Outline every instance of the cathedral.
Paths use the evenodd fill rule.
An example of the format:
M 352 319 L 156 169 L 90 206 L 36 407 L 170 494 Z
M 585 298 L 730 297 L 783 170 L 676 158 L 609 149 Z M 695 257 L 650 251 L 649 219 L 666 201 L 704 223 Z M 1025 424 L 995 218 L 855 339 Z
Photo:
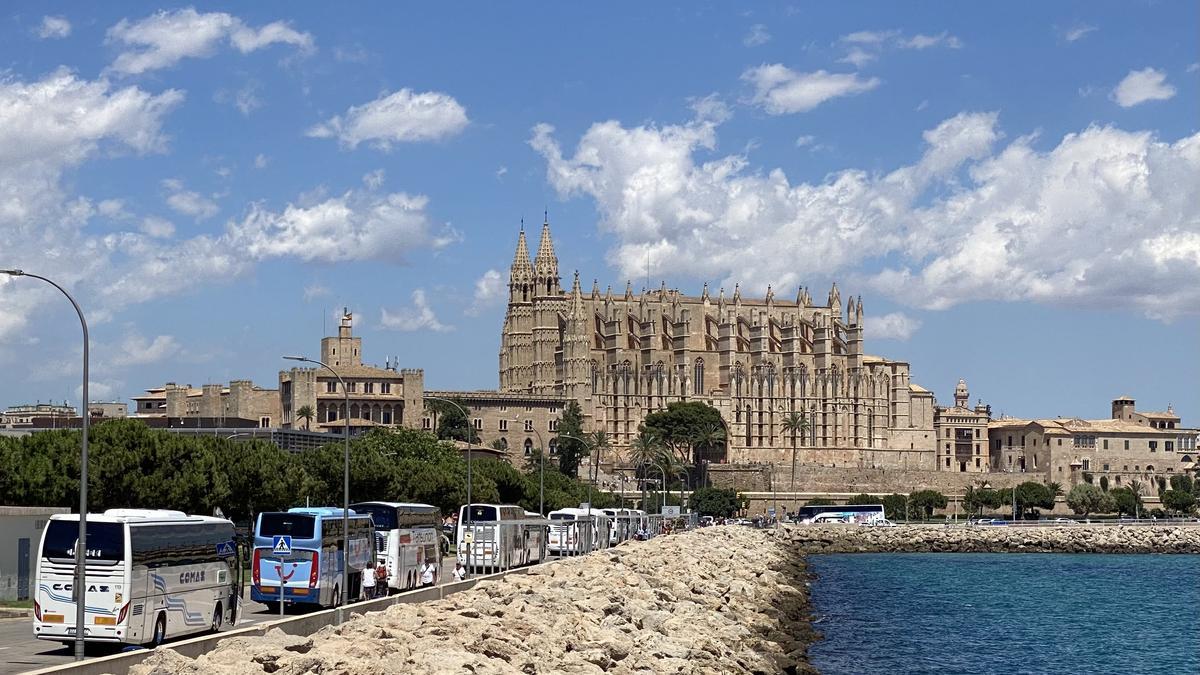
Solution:
M 936 470 L 933 394 L 910 381 L 909 364 L 865 354 L 862 297 L 843 300 L 835 283 L 823 303 L 815 303 L 808 289 L 800 287 L 793 300 L 779 299 L 769 286 L 763 297 L 749 298 L 735 285 L 730 294 L 723 287 L 714 294 L 706 283 L 699 295 L 685 295 L 665 285 L 635 293 L 628 282 L 620 295 L 595 283 L 584 293 L 576 272 L 569 290 L 563 290 L 549 223 L 543 223 L 537 253 L 531 260 L 524 229 L 519 235 L 509 281 L 510 293 L 498 360 L 501 392 L 548 395 L 577 401 L 584 410 L 586 431 L 606 431 L 618 456 L 625 454 L 645 416 L 675 401 L 702 401 L 720 411 L 728 440 L 726 452 L 710 461 L 782 463 L 792 461 L 830 466 Z M 785 429 L 784 422 L 796 414 L 805 424 L 800 432 Z

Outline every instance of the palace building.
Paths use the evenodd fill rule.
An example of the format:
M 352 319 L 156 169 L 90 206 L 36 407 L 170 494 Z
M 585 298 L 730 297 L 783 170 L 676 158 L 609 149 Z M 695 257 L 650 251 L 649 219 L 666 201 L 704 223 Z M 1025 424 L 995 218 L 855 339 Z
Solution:
M 593 282 L 590 293 L 582 290 L 577 272 L 568 291 L 563 289 L 549 224 L 544 222 L 536 255 L 531 260 L 523 228 L 519 235 L 509 281 L 510 294 L 499 354 L 500 389 L 504 392 L 554 396 L 577 401 L 585 413 L 585 429 L 607 431 L 618 455 L 628 449 L 646 415 L 674 401 L 703 401 L 719 410 L 726 428 L 728 450 L 710 462 L 790 462 L 794 437 L 783 424 L 794 412 L 807 427 L 794 438 L 800 461 L 808 464 L 937 470 L 933 394 L 910 381 L 909 364 L 865 354 L 862 298 L 843 299 L 835 283 L 823 303 L 815 303 L 807 288 L 799 288 L 794 300 L 781 300 L 770 287 L 761 299 L 744 296 L 739 286 L 713 293 L 706 284 L 698 297 L 663 286 L 635 294 L 630 283 L 619 296 Z

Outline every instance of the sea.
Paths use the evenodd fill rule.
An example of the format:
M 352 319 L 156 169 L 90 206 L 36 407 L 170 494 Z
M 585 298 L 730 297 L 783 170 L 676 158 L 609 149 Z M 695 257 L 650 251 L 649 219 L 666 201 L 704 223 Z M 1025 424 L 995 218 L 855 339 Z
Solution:
M 936 673 L 989 674 L 1045 673 L 1200 674 L 1200 555 L 970 554 L 837 554 L 808 556 L 809 568 L 816 576 L 811 586 L 815 627 L 825 637 L 810 648 L 810 662 L 824 675 Z

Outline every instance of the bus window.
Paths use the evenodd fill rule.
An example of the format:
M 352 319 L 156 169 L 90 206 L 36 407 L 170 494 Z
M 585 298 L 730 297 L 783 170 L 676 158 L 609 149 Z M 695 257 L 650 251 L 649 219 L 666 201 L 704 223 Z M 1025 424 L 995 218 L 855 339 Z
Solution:
M 88 521 L 87 525 L 86 554 L 85 558 L 90 562 L 117 564 L 124 559 L 124 525 L 120 523 Z M 42 555 L 54 562 L 75 561 L 75 547 L 78 539 L 79 521 L 50 520 L 47 525 L 47 529 L 44 539 Z
M 260 514 L 260 525 L 256 536 L 265 537 L 272 537 L 282 535 L 289 535 L 297 539 L 311 539 L 314 535 L 314 517 L 310 515 L 274 512 Z M 338 525 L 338 533 L 340 536 L 340 519 Z
M 471 506 L 470 521 L 490 522 L 498 520 L 496 510 L 493 506 L 477 505 Z

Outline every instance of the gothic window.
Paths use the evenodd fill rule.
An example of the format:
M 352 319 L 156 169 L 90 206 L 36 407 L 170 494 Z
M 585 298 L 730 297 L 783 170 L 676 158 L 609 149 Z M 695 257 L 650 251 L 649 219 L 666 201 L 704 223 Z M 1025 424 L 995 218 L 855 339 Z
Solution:
M 599 370 L 597 365 L 594 359 L 591 363 L 591 375 L 592 389 L 593 393 L 598 393 L 599 374 Z
M 808 375 L 806 366 L 801 365 L 799 370 L 800 388 L 800 397 L 802 398 L 807 396 L 807 389 Z
M 533 445 L 533 440 L 530 438 L 526 438 L 524 444 L 524 455 L 529 457 L 532 453 Z
M 524 430 L 527 432 L 533 432 L 533 420 L 524 420 Z
M 736 362 L 734 368 L 735 396 L 740 397 L 742 396 L 742 387 L 744 376 L 744 370 L 741 362 Z
M 704 363 L 702 358 L 697 358 L 695 361 L 693 379 L 693 390 L 695 394 L 700 395 L 704 394 Z
M 551 439 L 548 445 L 549 454 L 553 456 L 558 454 L 558 443 L 557 439 Z
M 506 437 L 500 437 L 498 440 L 500 449 L 507 450 L 509 445 Z
M 392 425 L 392 411 L 390 407 L 386 407 L 382 410 L 381 417 L 381 423 L 385 425 Z
M 746 419 L 746 423 L 745 442 L 748 447 L 751 445 L 752 423 L 752 414 L 750 406 L 748 404 L 745 409 Z
M 776 372 L 774 364 L 769 364 L 767 371 L 768 395 L 769 398 L 774 398 L 775 394 L 775 388 Z
M 528 293 L 529 289 L 528 286 L 523 284 L 521 288 L 522 288 L 522 302 L 528 301 Z

